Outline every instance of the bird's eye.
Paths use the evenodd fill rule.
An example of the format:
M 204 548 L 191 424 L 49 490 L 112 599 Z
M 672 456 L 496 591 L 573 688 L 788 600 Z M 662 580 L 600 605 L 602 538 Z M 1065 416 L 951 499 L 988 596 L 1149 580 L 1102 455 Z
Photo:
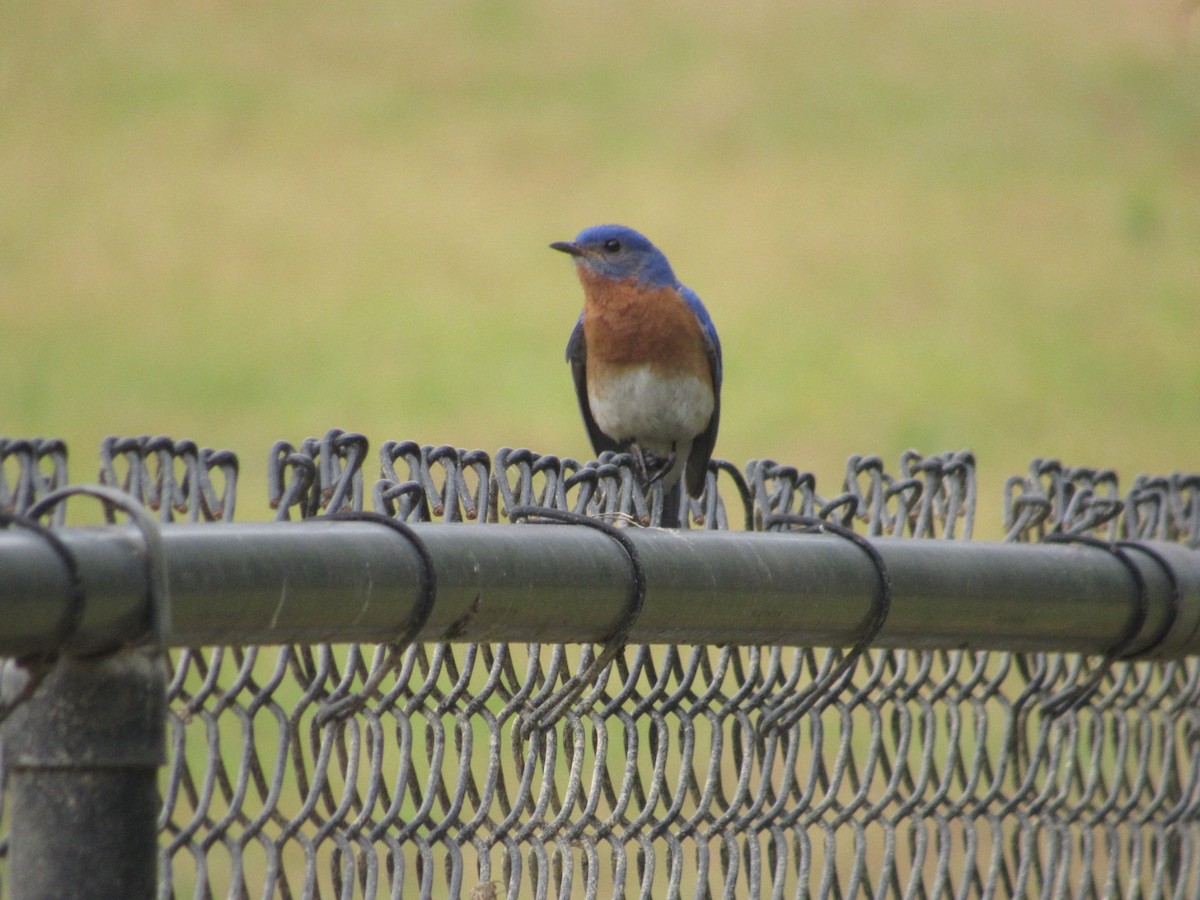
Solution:
M 604 242 L 604 249 L 610 253 L 616 253 L 620 251 L 622 246 L 620 240 L 613 238 Z

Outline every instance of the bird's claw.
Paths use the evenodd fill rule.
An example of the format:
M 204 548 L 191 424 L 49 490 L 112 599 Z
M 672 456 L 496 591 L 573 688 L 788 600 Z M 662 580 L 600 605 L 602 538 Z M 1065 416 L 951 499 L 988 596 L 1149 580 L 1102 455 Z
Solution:
M 673 468 L 676 456 L 674 450 L 661 457 L 648 451 L 644 451 L 637 443 L 632 443 L 629 448 L 635 470 L 640 481 L 648 488 L 661 479 Z
M 654 464 L 657 468 L 656 472 L 646 480 L 646 486 L 649 487 L 664 477 L 673 468 L 676 454 L 672 452 L 663 457 L 653 457 Z

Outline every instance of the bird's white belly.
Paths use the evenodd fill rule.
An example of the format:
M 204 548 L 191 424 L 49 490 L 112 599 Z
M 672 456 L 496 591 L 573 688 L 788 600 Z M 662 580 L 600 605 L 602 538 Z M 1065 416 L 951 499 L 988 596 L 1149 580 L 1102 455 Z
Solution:
M 694 377 L 663 377 L 646 364 L 619 374 L 607 374 L 603 381 L 603 390 L 599 391 L 589 382 L 588 397 L 593 418 L 603 432 L 618 441 L 633 439 L 644 449 L 657 454 L 670 453 L 677 444 L 689 442 L 706 428 L 713 412 L 714 400 L 710 387 Z

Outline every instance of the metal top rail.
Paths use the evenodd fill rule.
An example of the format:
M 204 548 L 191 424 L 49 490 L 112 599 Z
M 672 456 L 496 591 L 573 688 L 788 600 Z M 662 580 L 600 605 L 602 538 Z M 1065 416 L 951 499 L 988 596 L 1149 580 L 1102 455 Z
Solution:
M 174 525 L 160 533 L 171 606 L 168 645 L 265 644 L 387 640 L 397 638 L 419 612 L 422 561 L 415 547 L 386 528 L 368 521 Z M 881 538 L 873 540 L 892 581 L 892 608 L 874 644 L 890 647 L 1103 653 L 1121 641 L 1141 599 L 1136 580 L 1125 563 L 1098 546 L 919 541 Z M 627 636 L 634 643 L 725 643 L 840 647 L 855 642 L 878 596 L 878 576 L 869 558 L 855 545 L 830 535 L 626 529 L 646 574 L 645 604 Z M 603 533 L 571 526 L 460 526 L 426 523 L 413 528 L 432 560 L 437 582 L 434 603 L 415 638 L 427 641 L 591 642 L 601 640 L 619 626 L 629 604 L 630 562 L 619 546 Z M 58 646 L 72 602 L 72 584 L 54 549 L 38 534 L 16 529 L 0 530 L 0 654 L 18 656 L 59 650 L 85 654 L 143 637 L 150 591 L 144 536 L 133 526 L 62 529 L 57 534 L 76 561 L 87 604 L 64 649 Z M 1153 542 L 1129 545 L 1128 553 L 1145 586 L 1146 615 L 1127 651 L 1163 658 L 1200 652 L 1200 554 L 1177 545 Z

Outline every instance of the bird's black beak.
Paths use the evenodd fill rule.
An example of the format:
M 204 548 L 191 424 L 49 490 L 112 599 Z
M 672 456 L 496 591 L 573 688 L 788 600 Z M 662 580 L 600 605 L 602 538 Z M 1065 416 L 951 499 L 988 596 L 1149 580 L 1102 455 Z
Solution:
M 551 248 L 568 254 L 577 257 L 583 256 L 585 252 L 579 244 L 568 241 L 560 241 L 549 244 Z

